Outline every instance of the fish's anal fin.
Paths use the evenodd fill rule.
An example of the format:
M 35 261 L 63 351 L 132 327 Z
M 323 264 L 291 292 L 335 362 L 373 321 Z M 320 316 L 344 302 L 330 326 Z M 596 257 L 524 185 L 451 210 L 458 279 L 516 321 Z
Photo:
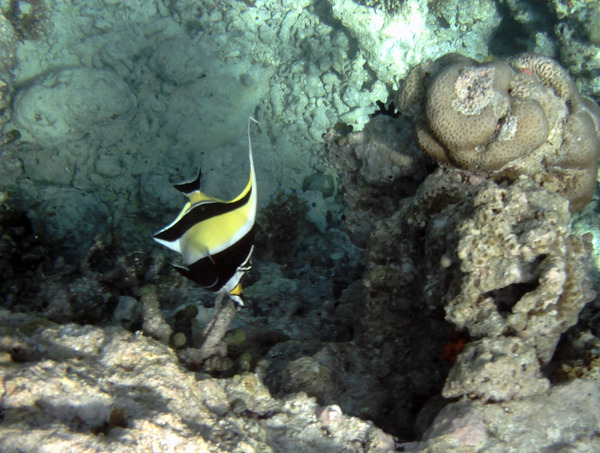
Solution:
M 240 281 L 228 294 L 229 298 L 239 307 L 241 307 L 245 306 L 242 296 L 242 291 L 243 293 L 241 281 Z

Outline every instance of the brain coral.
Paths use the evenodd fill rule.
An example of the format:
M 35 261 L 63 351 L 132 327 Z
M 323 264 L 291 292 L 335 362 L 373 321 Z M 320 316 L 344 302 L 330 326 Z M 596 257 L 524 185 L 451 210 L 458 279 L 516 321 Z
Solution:
M 409 74 L 399 100 L 400 108 L 410 112 L 421 106 L 422 120 L 417 123 L 416 133 L 419 146 L 433 158 L 444 165 L 484 173 L 494 180 L 514 180 L 520 175 L 529 175 L 541 186 L 559 193 L 570 201 L 569 211 L 575 212 L 583 208 L 591 199 L 594 190 L 600 152 L 600 110 L 594 102 L 580 95 L 567 71 L 550 58 L 528 53 L 515 56 L 503 61 L 494 61 L 481 64 L 456 54 L 451 54 L 418 66 Z

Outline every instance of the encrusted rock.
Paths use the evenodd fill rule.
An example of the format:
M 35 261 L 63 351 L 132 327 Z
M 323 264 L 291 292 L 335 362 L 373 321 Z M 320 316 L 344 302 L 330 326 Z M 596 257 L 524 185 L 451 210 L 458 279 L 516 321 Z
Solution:
M 501 401 L 519 397 L 523 397 L 544 392 L 549 388 L 549 381 L 541 375 L 538 359 L 534 348 L 528 345 L 521 339 L 514 337 L 501 337 L 497 338 L 485 338 L 467 344 L 459 356 L 448 377 L 442 393 L 444 397 L 449 398 L 467 395 L 485 400 Z
M 517 336 L 536 349 L 538 357 L 544 364 L 550 360 L 561 334 L 577 322 L 578 315 L 584 305 L 595 297 L 587 272 L 591 247 L 590 238 L 572 234 L 569 225 L 570 219 L 566 199 L 540 188 L 525 176 L 512 185 L 504 188 L 488 180 L 475 185 L 458 184 L 453 196 L 462 202 L 441 211 L 430 224 L 428 234 L 428 264 L 430 270 L 425 296 L 431 307 L 444 305 L 446 318 L 475 337 Z M 427 187 L 446 186 L 440 181 L 452 180 L 453 171 L 446 174 L 442 170 L 426 180 L 420 194 L 436 194 L 435 190 L 427 191 Z M 436 204 L 426 198 L 422 204 L 429 206 Z M 476 191 L 475 195 L 468 195 L 469 191 Z

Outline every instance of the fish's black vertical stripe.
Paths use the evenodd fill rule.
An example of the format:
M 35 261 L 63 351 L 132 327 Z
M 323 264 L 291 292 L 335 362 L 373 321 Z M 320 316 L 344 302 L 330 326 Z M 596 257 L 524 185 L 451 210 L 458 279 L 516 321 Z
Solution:
M 242 198 L 232 203 L 227 203 L 210 201 L 202 202 L 194 204 L 182 218 L 171 227 L 157 233 L 153 237 L 170 243 L 179 239 L 190 229 L 197 224 L 210 218 L 225 214 L 241 207 L 248 203 L 253 190 L 251 187 L 247 194 Z

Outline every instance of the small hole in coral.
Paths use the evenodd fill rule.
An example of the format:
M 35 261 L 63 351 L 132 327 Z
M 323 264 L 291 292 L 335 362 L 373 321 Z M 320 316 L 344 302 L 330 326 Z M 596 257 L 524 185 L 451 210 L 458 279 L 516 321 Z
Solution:
M 483 297 L 490 297 L 495 301 L 498 312 L 505 318 L 511 313 L 514 306 L 525 294 L 535 289 L 538 285 L 536 281 L 533 282 L 519 283 L 512 284 L 505 287 L 490 291 L 484 294 Z

